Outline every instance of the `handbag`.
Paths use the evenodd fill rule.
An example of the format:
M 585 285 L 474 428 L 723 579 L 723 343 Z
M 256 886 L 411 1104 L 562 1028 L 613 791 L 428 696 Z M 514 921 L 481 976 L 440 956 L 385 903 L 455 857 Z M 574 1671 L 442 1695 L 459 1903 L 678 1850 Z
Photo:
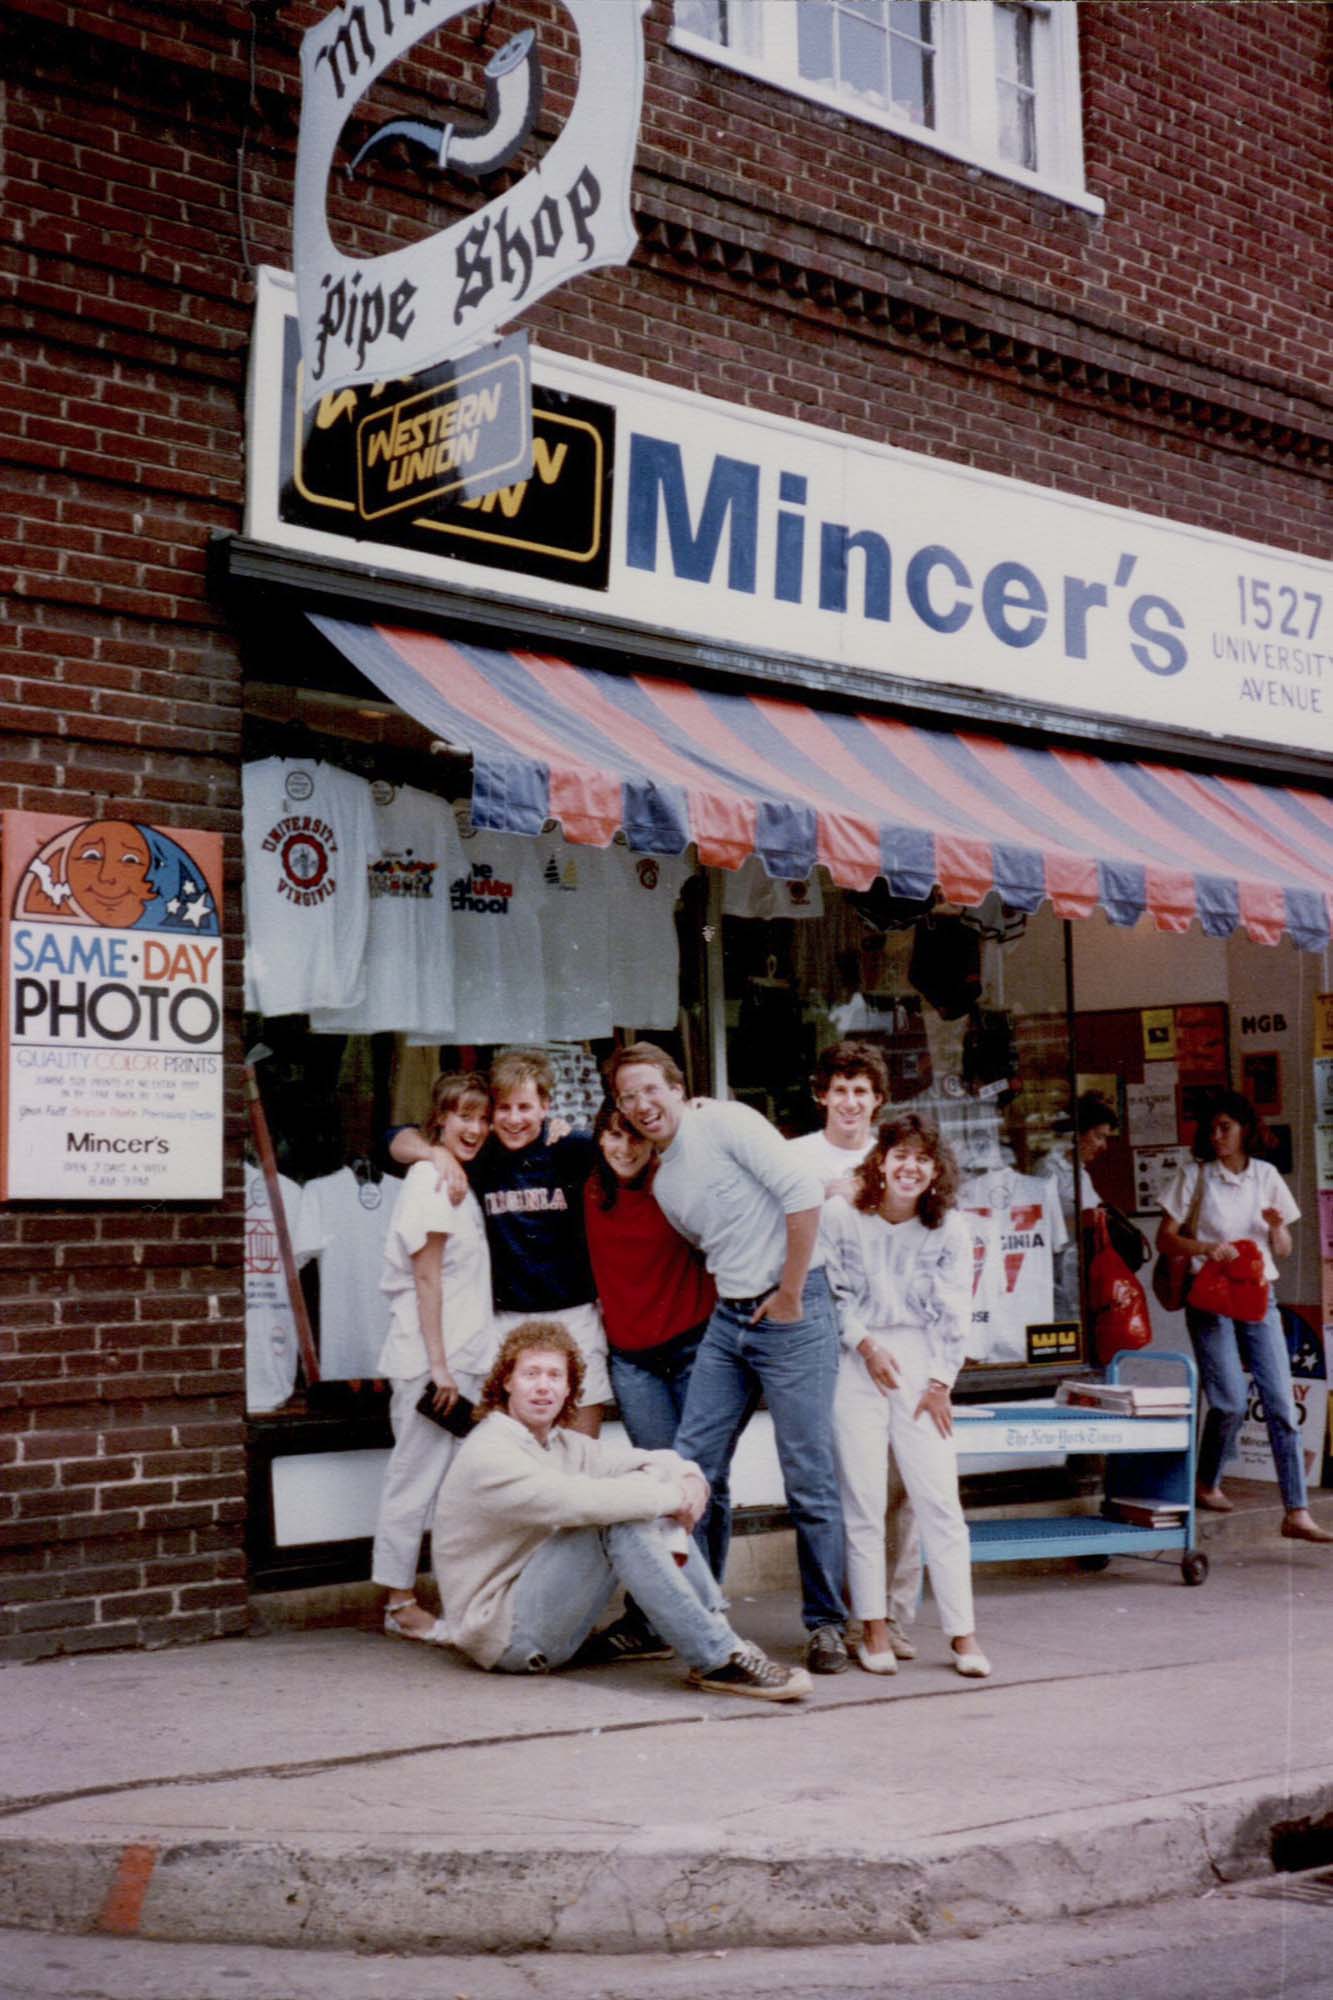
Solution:
M 1152 1253 L 1145 1235 L 1130 1218 L 1111 1204 L 1103 1202 L 1102 1206 L 1105 1213 L 1111 1245 L 1126 1264 L 1131 1273 L 1137 1273 Z
M 1269 1288 L 1264 1276 L 1263 1255 L 1258 1245 L 1248 1238 L 1235 1242 L 1236 1258 L 1226 1262 L 1207 1260 L 1195 1277 L 1189 1291 L 1188 1303 L 1201 1311 L 1256 1324 L 1264 1319 L 1268 1311 Z
M 1092 1228 L 1095 1250 L 1088 1272 L 1088 1298 L 1092 1322 L 1094 1354 L 1099 1365 L 1104 1366 L 1120 1351 L 1147 1347 L 1152 1337 L 1150 1310 L 1142 1285 L 1112 1245 L 1105 1211 L 1097 1210 Z
M 1190 1290 L 1192 1258 L 1189 1254 L 1159 1253 L 1153 1266 L 1151 1281 L 1153 1293 L 1161 1306 L 1168 1312 L 1177 1312 L 1184 1308 Z M 1181 1234 L 1187 1237 L 1194 1237 L 1203 1198 L 1204 1166 L 1200 1163 L 1194 1196 Z
M 473 1428 L 474 1403 L 460 1393 L 452 1405 L 444 1412 L 439 1411 L 434 1404 L 435 1388 L 432 1383 L 424 1390 L 415 1407 L 418 1412 L 436 1425 L 457 1438 L 466 1438 Z

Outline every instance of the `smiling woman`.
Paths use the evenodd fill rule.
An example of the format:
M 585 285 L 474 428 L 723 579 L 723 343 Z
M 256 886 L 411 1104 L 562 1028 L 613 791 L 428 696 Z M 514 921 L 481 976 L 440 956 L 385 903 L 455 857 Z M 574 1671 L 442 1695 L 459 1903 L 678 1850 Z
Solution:
M 958 1175 L 952 1152 L 932 1126 L 913 1113 L 882 1123 L 861 1173 L 853 1205 L 836 1196 L 825 1207 L 820 1236 L 839 1320 L 843 1349 L 834 1408 L 834 1431 L 847 1540 L 847 1578 L 852 1611 L 863 1623 L 857 1661 L 870 1674 L 891 1674 L 898 1670 L 889 1630 L 884 1529 L 889 1444 L 918 1519 L 932 1586 L 956 1670 L 966 1678 L 985 1678 L 991 1668 L 974 1635 L 969 1536 L 959 1497 L 951 1404 L 951 1388 L 962 1361 L 971 1304 L 973 1256 L 969 1229 L 954 1207 Z

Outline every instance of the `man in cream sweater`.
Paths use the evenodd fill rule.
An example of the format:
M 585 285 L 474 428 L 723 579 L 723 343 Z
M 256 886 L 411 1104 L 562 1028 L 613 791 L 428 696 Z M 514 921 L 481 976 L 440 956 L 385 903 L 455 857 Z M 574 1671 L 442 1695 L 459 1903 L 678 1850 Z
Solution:
M 631 1591 L 657 1631 L 685 1659 L 691 1684 L 702 1690 L 783 1702 L 805 1696 L 812 1684 L 803 1669 L 780 1666 L 736 1634 L 722 1614 L 719 1589 L 690 1535 L 708 1503 L 708 1486 L 698 1468 L 672 1451 L 647 1451 L 597 1440 L 569 1429 L 566 1417 L 579 1405 L 583 1360 L 571 1335 L 557 1322 L 533 1319 L 508 1334 L 480 1395 L 476 1426 L 457 1455 L 440 1495 L 431 1539 L 448 1640 L 482 1667 L 508 1673 L 542 1673 L 571 1661 L 621 1586 Z

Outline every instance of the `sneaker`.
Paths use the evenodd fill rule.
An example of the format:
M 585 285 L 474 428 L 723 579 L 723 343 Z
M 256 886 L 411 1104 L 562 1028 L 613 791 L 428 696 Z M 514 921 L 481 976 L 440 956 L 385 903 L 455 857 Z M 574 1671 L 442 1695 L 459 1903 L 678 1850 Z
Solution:
M 813 1673 L 832 1675 L 846 1671 L 851 1663 L 843 1634 L 837 1626 L 829 1624 L 817 1628 L 811 1633 L 806 1652 L 806 1666 Z
M 917 1648 L 900 1623 L 892 1617 L 886 1620 L 891 1650 L 898 1660 L 913 1660 L 917 1655 Z
M 589 1636 L 567 1663 L 572 1669 L 622 1663 L 665 1660 L 671 1657 L 673 1649 L 649 1627 L 623 1616 L 602 1631 Z
M 771 1660 L 757 1647 L 746 1645 L 720 1666 L 709 1669 L 692 1669 L 688 1677 L 690 1685 L 703 1691 L 737 1695 L 778 1702 L 803 1698 L 813 1690 L 810 1676 L 804 1669 L 784 1666 Z

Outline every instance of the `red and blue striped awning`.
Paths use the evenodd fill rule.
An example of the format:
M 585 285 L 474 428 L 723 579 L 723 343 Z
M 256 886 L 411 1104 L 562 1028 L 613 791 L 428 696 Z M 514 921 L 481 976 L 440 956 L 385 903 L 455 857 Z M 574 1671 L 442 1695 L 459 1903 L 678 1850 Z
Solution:
M 936 884 L 948 900 L 974 906 L 993 888 L 1018 910 L 1033 911 L 1046 899 L 1061 917 L 1085 917 L 1100 907 L 1116 925 L 1132 925 L 1146 913 L 1161 931 L 1184 931 L 1196 919 L 1206 934 L 1223 938 L 1241 927 L 1256 941 L 1320 949 L 1329 941 L 1333 894 L 1333 801 L 1316 792 L 1052 747 L 1036 749 L 963 730 L 933 730 L 870 712 L 851 713 L 781 694 L 719 692 L 656 674 L 613 672 L 534 652 L 487 649 L 428 632 L 311 615 L 312 622 L 370 682 L 437 736 L 474 757 L 472 812 L 478 826 L 534 836 L 553 818 L 571 841 L 604 847 L 620 829 L 635 850 L 675 855 L 693 841 L 701 864 L 734 869 L 755 852 L 772 876 L 802 880 L 818 862 L 843 886 L 864 890 L 880 875 L 896 897 L 924 898 Z

